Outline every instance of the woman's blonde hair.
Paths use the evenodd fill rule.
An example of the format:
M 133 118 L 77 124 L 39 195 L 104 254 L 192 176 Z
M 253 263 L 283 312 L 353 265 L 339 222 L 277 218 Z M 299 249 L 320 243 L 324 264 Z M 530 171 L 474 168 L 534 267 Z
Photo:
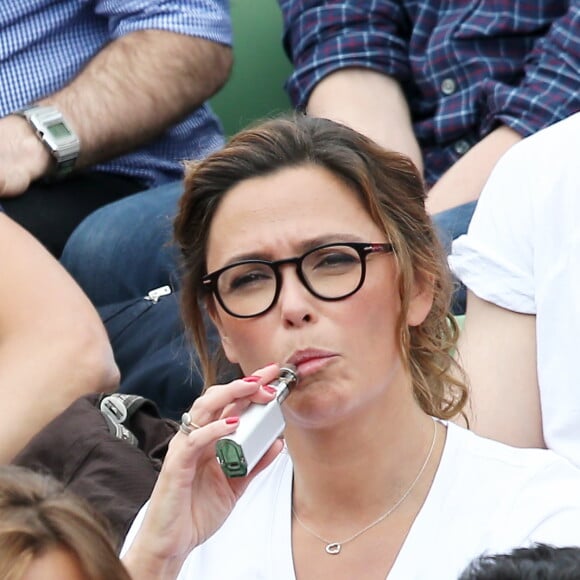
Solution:
M 206 338 L 207 327 L 204 323 L 202 277 L 206 272 L 206 255 L 208 232 L 217 207 L 224 195 L 239 182 L 286 168 L 310 164 L 322 167 L 339 177 L 359 195 L 371 217 L 394 246 L 399 273 L 399 292 L 402 306 L 398 323 L 401 352 L 412 377 L 414 394 L 422 409 L 430 415 L 446 419 L 461 413 L 467 399 L 467 388 L 452 356 L 458 335 L 458 326 L 450 311 L 452 280 L 444 253 L 425 209 L 425 189 L 422 179 L 413 163 L 404 155 L 385 150 L 369 139 L 346 126 L 327 120 L 298 115 L 269 120 L 239 133 L 221 150 L 199 162 L 192 162 L 187 166 L 184 191 L 174 229 L 183 259 L 182 308 L 186 325 L 193 336 L 207 384 L 216 381 L 216 361 L 224 358 L 219 346 L 216 358 L 210 358 Z M 432 285 L 434 297 L 431 311 L 419 326 L 407 326 L 406 319 L 413 288 L 417 283 Z
M 87 580 L 130 580 L 130 576 L 117 556 L 104 521 L 80 498 L 64 490 L 61 484 L 48 475 L 41 475 L 20 466 L 0 466 L 0 577 L 4 580 L 18 580 L 24 576 L 31 563 L 38 557 L 54 549 L 64 550 L 73 555 Z

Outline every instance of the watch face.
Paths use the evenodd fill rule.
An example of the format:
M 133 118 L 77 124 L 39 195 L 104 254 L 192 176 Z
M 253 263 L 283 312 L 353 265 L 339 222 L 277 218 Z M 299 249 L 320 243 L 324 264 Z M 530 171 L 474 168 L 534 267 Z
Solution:
M 61 122 L 62 123 L 58 123 L 51 125 L 46 125 L 46 129 L 53 137 L 58 138 L 67 137 L 72 134 L 65 124 Z

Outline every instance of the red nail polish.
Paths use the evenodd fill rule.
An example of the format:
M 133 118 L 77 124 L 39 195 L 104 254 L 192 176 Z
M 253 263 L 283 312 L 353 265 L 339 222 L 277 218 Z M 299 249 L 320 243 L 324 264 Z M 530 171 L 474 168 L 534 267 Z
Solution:
M 268 392 L 269 394 L 273 394 L 277 393 L 277 389 L 269 385 L 263 385 L 262 387 L 264 391 Z
M 249 375 L 251 376 L 242 377 L 244 378 L 242 380 L 246 382 L 256 382 L 260 381 L 261 377 L 253 375 Z
M 239 422 L 239 417 L 235 416 L 233 416 L 225 419 L 226 424 L 231 425 L 231 424 L 235 424 Z

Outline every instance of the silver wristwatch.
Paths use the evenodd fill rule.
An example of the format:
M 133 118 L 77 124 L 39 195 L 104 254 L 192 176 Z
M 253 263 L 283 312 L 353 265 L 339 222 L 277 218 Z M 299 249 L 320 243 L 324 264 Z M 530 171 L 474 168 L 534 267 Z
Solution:
M 56 164 L 55 171 L 55 177 L 61 177 L 71 172 L 80 153 L 80 142 L 78 137 L 70 128 L 57 108 L 50 105 L 33 105 L 14 113 L 26 119 L 42 142 L 55 160 Z

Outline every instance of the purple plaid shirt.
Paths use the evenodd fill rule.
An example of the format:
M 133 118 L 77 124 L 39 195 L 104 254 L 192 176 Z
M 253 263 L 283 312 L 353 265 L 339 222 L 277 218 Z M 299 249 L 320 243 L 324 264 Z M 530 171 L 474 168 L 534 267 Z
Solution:
M 287 84 L 289 95 L 296 107 L 305 107 L 312 90 L 321 79 L 336 70 L 349 67 L 369 68 L 397 78 L 404 90 L 411 110 L 415 133 L 422 149 L 427 184 L 432 185 L 462 155 L 473 145 L 499 125 L 505 124 L 525 137 L 580 110 L 580 0 L 450 0 L 444 3 L 434 0 L 279 0 L 285 23 L 285 47 L 296 69 Z

